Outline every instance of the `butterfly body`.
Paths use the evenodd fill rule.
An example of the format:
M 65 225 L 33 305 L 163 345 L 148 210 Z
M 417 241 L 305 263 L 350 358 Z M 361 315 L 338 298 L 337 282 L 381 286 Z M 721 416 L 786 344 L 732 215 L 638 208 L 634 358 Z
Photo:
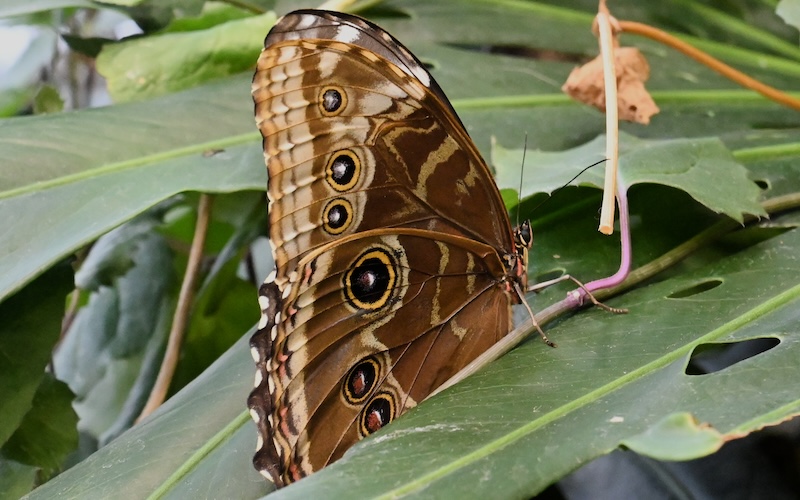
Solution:
M 520 301 L 527 284 L 526 267 L 530 236 L 529 224 L 513 231 L 489 170 L 440 88 L 416 58 L 380 28 L 355 16 L 319 11 L 297 11 L 282 18 L 268 35 L 253 82 L 256 121 L 262 133 L 269 178 L 270 237 L 277 270 L 260 288 L 261 321 L 251 343 L 257 366 L 256 384 L 248 403 L 260 431 L 255 466 L 279 486 L 296 480 L 339 458 L 354 442 L 372 433 L 424 399 L 431 392 L 511 330 L 511 306 Z

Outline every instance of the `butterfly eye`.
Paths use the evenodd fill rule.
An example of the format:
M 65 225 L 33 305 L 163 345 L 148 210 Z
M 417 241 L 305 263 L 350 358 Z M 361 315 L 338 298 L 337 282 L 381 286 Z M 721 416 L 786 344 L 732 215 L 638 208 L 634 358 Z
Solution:
M 530 249 L 532 245 L 533 241 L 533 236 L 530 221 L 526 220 L 520 226 L 516 228 L 515 233 L 516 238 L 518 246 Z
M 358 156 L 350 150 L 343 150 L 337 152 L 332 155 L 326 168 L 326 179 L 329 185 L 339 192 L 346 191 L 354 187 L 359 178 L 361 170 Z
M 338 197 L 327 204 L 323 212 L 323 227 L 326 232 L 332 235 L 337 235 L 342 233 L 349 227 L 353 220 L 353 208 L 349 201 Z
M 350 269 L 345 273 L 343 285 L 347 302 L 358 311 L 368 311 L 380 309 L 388 304 L 394 288 L 397 276 L 397 263 L 387 250 L 380 248 L 372 248 L 361 255 Z
M 341 113 L 345 109 L 347 100 L 343 89 L 336 87 L 324 87 L 321 92 L 319 105 L 323 116 L 335 116 Z
M 395 415 L 395 404 L 394 397 L 388 393 L 379 393 L 366 407 L 361 416 L 361 434 L 365 436 L 375 432 L 392 421 Z
M 372 392 L 380 375 L 380 365 L 377 359 L 373 357 L 368 357 L 357 364 L 349 373 L 344 381 L 343 392 L 346 401 L 354 405 L 363 402 Z

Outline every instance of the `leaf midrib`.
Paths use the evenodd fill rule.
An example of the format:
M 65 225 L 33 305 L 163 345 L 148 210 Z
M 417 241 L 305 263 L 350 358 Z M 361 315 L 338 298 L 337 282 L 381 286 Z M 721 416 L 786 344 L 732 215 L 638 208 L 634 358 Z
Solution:
M 260 135 L 257 131 L 210 141 L 203 142 L 122 161 L 111 163 L 71 174 L 44 181 L 34 182 L 27 185 L 0 192 L 0 200 L 20 196 L 34 192 L 38 192 L 57 187 L 70 184 L 108 174 L 153 164 L 172 159 L 201 153 L 208 150 L 219 149 L 240 145 L 260 139 Z

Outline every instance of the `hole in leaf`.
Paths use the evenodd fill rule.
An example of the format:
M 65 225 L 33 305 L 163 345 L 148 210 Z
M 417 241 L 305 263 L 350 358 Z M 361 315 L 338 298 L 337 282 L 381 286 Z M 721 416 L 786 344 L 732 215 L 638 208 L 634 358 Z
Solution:
M 773 348 L 780 344 L 780 340 L 773 337 L 760 338 L 737 342 L 723 343 L 710 343 L 698 345 L 693 351 L 685 371 L 686 375 L 702 375 L 714 373 L 756 356 Z
M 705 281 L 695 284 L 681 290 L 676 291 L 666 297 L 675 299 L 684 298 L 703 293 L 722 285 L 722 280 L 716 279 L 710 279 Z
M 766 190 L 770 188 L 770 183 L 766 180 L 758 179 L 760 180 L 755 180 L 754 182 L 760 189 L 765 191 Z

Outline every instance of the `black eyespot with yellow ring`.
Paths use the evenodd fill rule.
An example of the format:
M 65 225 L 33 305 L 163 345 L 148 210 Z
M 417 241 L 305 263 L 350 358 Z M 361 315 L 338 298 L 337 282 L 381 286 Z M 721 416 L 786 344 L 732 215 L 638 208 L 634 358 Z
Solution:
M 360 255 L 350 267 L 343 277 L 343 286 L 346 302 L 356 310 L 367 311 L 374 311 L 382 308 L 388 304 L 397 280 L 397 263 L 393 255 L 384 248 L 376 247 L 368 250 Z
M 364 402 L 372 393 L 382 375 L 380 362 L 373 355 L 362 360 L 351 369 L 344 381 L 343 388 L 343 396 L 348 403 L 354 405 Z
M 373 433 L 389 423 L 395 418 L 396 406 L 394 396 L 387 392 L 381 392 L 372 399 L 365 407 L 360 416 L 360 433 L 364 437 Z
M 347 106 L 347 97 L 343 88 L 336 86 L 327 86 L 322 88 L 319 94 L 319 107 L 322 114 L 324 116 L 330 117 L 339 115 Z
M 331 187 L 337 191 L 342 192 L 348 191 L 354 187 L 358 181 L 361 174 L 361 163 L 359 158 L 353 151 L 347 150 L 341 150 L 332 154 L 326 166 L 325 172 L 326 180 Z
M 353 208 L 350 202 L 343 198 L 336 198 L 328 203 L 324 208 L 322 220 L 323 224 L 323 229 L 329 234 L 334 235 L 338 235 L 342 233 L 350 226 L 353 221 Z

